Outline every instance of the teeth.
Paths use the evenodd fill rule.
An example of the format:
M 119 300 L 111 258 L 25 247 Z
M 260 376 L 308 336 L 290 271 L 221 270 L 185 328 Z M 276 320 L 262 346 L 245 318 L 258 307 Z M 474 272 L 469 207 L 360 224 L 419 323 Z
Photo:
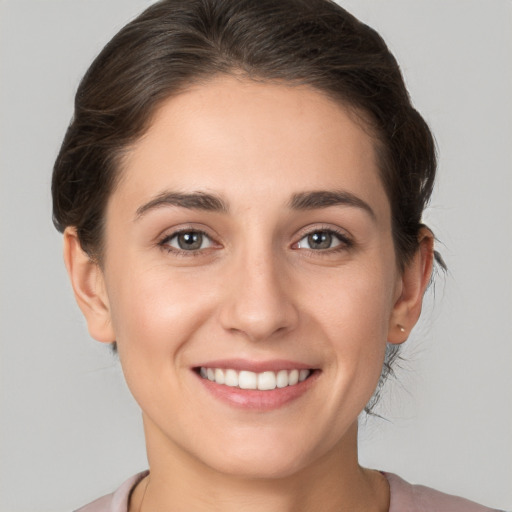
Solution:
M 238 375 L 236 371 L 231 369 L 229 369 L 225 371 L 225 384 L 232 387 L 237 387 L 239 384 L 239 379 Z
M 238 387 L 242 389 L 263 390 L 270 390 L 292 386 L 307 379 L 311 373 L 311 370 L 303 369 L 285 370 L 281 370 L 277 372 L 271 371 L 267 371 L 259 373 L 248 371 L 242 371 L 238 372 L 233 369 L 207 368 L 201 367 L 199 372 L 202 377 L 214 382 L 232 387 Z
M 224 372 L 222 369 L 215 369 L 214 376 L 215 374 L 215 381 L 220 384 L 224 384 L 225 383 L 225 379 Z
M 301 369 L 299 372 L 299 382 L 301 382 L 303 381 L 309 376 L 310 372 L 309 370 Z
M 242 389 L 257 389 L 257 374 L 253 372 L 247 371 L 240 371 L 239 376 L 239 387 Z
M 277 374 L 277 381 L 276 383 L 278 388 L 282 388 L 288 386 L 288 371 L 286 370 L 280 370 Z
M 297 384 L 299 379 L 299 371 L 297 370 L 292 370 L 289 375 L 288 378 L 290 387 L 292 385 L 293 385 Z
M 257 377 L 257 386 L 259 390 L 271 390 L 276 388 L 276 376 L 275 372 L 271 371 L 266 371 L 268 372 L 259 373 Z

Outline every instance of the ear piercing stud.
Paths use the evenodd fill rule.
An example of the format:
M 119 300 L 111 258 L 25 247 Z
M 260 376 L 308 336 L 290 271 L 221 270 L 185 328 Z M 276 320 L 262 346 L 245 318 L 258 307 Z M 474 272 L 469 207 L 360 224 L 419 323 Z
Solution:
M 398 324 L 397 326 L 402 333 L 405 332 L 405 329 L 402 325 Z

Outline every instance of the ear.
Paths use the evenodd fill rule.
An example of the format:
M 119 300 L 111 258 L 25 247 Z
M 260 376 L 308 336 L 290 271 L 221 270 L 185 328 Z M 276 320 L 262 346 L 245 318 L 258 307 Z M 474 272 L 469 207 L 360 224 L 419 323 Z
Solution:
M 76 300 L 87 322 L 90 335 L 95 339 L 101 342 L 115 342 L 115 334 L 112 328 L 109 303 L 105 285 L 103 273 L 97 262 L 93 261 L 83 250 L 74 227 L 67 227 L 64 233 L 64 259 Z
M 398 290 L 398 296 L 394 305 L 390 320 L 388 331 L 388 343 L 399 344 L 406 341 L 412 329 L 418 320 L 421 312 L 423 296 L 431 278 L 434 256 L 434 238 L 432 232 L 426 227 L 421 229 L 419 236 L 419 245 L 415 254 L 404 270 L 400 278 Z

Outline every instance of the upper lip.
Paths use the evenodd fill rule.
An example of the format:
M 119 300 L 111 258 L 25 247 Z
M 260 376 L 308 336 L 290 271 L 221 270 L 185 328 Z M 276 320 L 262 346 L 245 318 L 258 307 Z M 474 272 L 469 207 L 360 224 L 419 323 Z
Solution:
M 210 361 L 202 363 L 196 366 L 197 369 L 201 367 L 208 368 L 231 369 L 239 371 L 251 371 L 255 373 L 260 373 L 266 371 L 272 371 L 300 369 L 314 369 L 311 365 L 289 360 L 279 359 L 262 361 L 258 361 L 236 358 L 234 359 L 226 359 Z

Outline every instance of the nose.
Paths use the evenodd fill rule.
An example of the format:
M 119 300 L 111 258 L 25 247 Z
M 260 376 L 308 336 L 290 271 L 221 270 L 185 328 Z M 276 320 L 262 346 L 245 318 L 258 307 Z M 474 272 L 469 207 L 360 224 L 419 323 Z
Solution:
M 293 295 L 291 283 L 276 258 L 272 256 L 271 252 L 254 251 L 249 255 L 240 255 L 230 273 L 220 315 L 221 323 L 224 329 L 242 335 L 251 341 L 260 341 L 267 340 L 291 331 L 296 327 L 299 319 L 298 310 L 292 299 Z

